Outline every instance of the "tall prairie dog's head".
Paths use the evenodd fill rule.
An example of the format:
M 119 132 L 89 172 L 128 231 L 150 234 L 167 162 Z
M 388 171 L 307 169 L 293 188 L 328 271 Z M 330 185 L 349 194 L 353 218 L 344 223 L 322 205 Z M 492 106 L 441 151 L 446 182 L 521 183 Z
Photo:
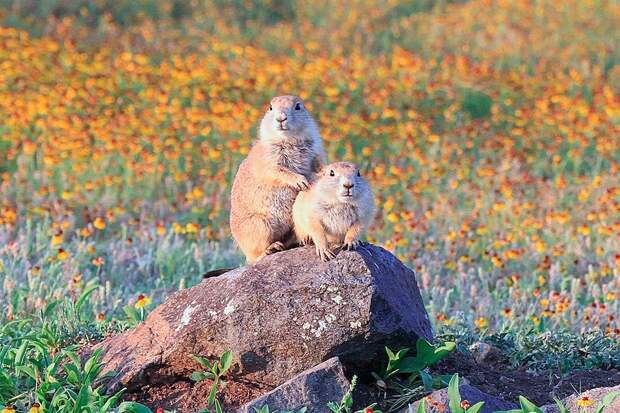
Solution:
M 309 138 L 313 140 L 320 139 L 317 126 L 313 118 L 306 108 L 301 98 L 291 95 L 285 95 L 276 97 L 272 99 L 260 124 L 260 140 L 274 141 L 283 140 L 294 137 L 300 139 Z
M 372 191 L 369 185 L 362 175 L 358 166 L 350 162 L 335 162 L 324 166 L 313 184 L 312 192 L 320 194 L 322 201 L 326 203 L 351 203 L 355 204 L 362 202 L 373 203 L 373 196 Z

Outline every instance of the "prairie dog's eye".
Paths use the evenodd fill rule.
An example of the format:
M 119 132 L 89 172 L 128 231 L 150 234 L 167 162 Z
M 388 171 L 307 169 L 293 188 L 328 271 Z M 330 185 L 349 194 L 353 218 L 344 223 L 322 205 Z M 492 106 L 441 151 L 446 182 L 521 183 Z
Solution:
M 361 174 L 359 170 L 357 172 L 357 176 L 360 177 L 361 177 Z
M 272 105 L 269 105 L 269 111 L 272 111 L 273 109 Z
M 335 176 L 335 174 L 334 170 L 330 170 L 330 176 L 333 176 L 331 177 Z
M 300 103 L 296 103 L 295 108 L 295 110 L 299 111 L 300 109 L 301 111 L 301 105 Z

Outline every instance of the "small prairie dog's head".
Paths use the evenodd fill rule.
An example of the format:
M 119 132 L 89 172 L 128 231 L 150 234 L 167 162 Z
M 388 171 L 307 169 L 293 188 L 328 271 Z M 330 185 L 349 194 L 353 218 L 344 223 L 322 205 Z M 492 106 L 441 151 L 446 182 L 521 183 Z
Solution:
M 296 96 L 288 95 L 276 97 L 272 99 L 260 124 L 260 138 L 270 140 L 286 139 L 292 137 L 302 138 L 303 137 L 313 138 L 318 135 L 318 129 L 312 117 L 306 108 L 302 99 Z
M 330 203 L 357 203 L 361 200 L 370 200 L 372 203 L 372 193 L 369 185 L 362 175 L 360 169 L 354 164 L 350 162 L 336 162 L 323 167 L 313 186 L 313 191 L 320 194 L 323 201 Z

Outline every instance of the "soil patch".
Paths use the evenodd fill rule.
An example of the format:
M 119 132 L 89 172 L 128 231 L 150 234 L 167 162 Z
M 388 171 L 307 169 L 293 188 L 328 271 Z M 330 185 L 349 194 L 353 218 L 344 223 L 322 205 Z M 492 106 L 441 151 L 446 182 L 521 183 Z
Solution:
M 432 369 L 434 374 L 450 374 L 458 372 L 461 377 L 465 377 L 473 386 L 486 393 L 503 398 L 508 401 L 517 402 L 519 395 L 523 395 L 538 405 L 553 403 L 555 397 L 562 399 L 572 394 L 599 387 L 608 387 L 620 384 L 620 371 L 595 369 L 571 372 L 562 377 L 559 371 L 545 371 L 537 374 L 513 367 L 505 360 L 495 360 L 478 364 L 471 356 L 463 354 L 454 354 L 441 362 Z

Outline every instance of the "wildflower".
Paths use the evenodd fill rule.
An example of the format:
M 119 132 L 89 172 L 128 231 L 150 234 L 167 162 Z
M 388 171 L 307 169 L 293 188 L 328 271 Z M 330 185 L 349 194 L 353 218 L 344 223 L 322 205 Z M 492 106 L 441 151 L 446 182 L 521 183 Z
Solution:
M 142 309 L 146 307 L 151 304 L 152 299 L 142 294 L 139 294 L 136 302 L 134 306 L 138 309 Z
M 16 409 L 11 405 L 6 405 L 0 412 L 1 413 L 16 413 Z
M 476 327 L 480 328 L 478 329 L 483 329 L 487 327 L 488 325 L 488 321 L 487 319 L 483 317 L 480 317 L 476 319 L 474 323 L 475 323 Z
M 63 234 L 62 230 L 60 230 L 53 235 L 51 241 L 51 246 L 53 247 L 57 246 L 61 244 L 63 240 Z
M 162 236 L 166 233 L 166 229 L 164 225 L 160 223 L 161 224 L 158 224 L 156 229 L 157 235 Z
M 69 257 L 69 253 L 62 248 L 59 248 L 57 252 L 57 258 L 59 261 L 63 261 L 67 259 Z
M 96 318 L 98 322 L 101 322 L 105 320 L 105 314 L 102 312 L 100 312 L 98 313 Z
M 468 400 L 462 400 L 460 404 L 461 408 L 467 410 L 471 406 Z
M 594 400 L 593 400 L 589 397 L 585 395 L 579 397 L 576 402 L 579 407 L 588 407 L 594 404 Z
M 95 258 L 91 261 L 94 266 L 99 267 L 103 265 L 104 263 L 104 258 L 100 256 Z
M 373 413 L 373 408 L 369 406 L 370 407 L 366 407 L 364 410 L 364 413 Z
M 40 404 L 36 402 L 34 403 L 33 403 L 28 413 L 43 413 L 44 411 Z
M 105 229 L 106 225 L 104 218 L 98 217 L 94 219 L 93 226 L 97 229 L 101 230 Z
M 39 266 L 34 266 L 31 270 L 31 274 L 35 276 L 36 276 L 40 275 L 41 269 Z
M 501 310 L 502 317 L 503 316 L 507 318 L 512 318 L 512 313 L 513 315 L 512 309 L 508 308 L 505 308 Z

